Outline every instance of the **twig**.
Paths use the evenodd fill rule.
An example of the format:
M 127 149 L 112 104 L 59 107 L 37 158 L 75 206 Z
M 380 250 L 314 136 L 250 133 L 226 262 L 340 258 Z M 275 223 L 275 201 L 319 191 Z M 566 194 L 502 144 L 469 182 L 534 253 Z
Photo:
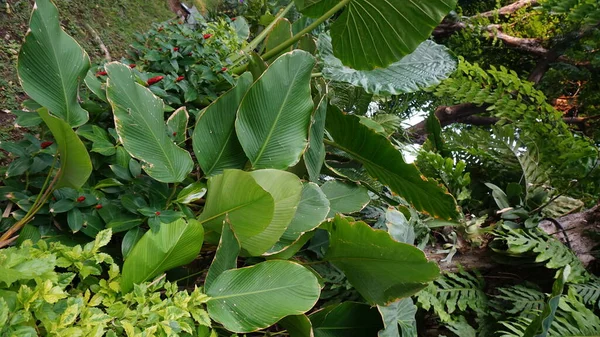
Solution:
M 87 23 L 86 22 L 85 26 L 92 35 L 94 39 L 99 46 L 100 50 L 105 54 L 104 58 L 109 62 L 111 61 L 111 57 L 107 48 L 96 31 Z

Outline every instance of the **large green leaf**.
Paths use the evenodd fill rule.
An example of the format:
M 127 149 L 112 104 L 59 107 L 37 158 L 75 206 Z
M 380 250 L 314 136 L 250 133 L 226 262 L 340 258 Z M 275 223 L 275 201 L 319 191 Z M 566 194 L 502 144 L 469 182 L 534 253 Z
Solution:
M 146 88 L 135 81 L 131 69 L 126 65 L 113 61 L 105 66 L 109 78 L 107 82 L 107 97 L 113 109 L 116 130 L 124 147 L 131 156 L 143 162 L 142 167 L 149 176 L 158 181 L 167 183 L 180 182 L 184 180 L 193 168 L 193 162 L 189 153 L 185 150 L 175 145 L 169 137 L 166 124 L 164 120 L 164 106 L 163 101 Z
M 312 326 L 310 319 L 305 315 L 291 315 L 293 316 L 288 316 L 282 319 L 279 323 L 282 327 L 286 329 L 290 337 L 314 337 Z
M 312 115 L 309 136 L 309 144 L 303 156 L 310 180 L 314 182 L 318 181 L 321 170 L 325 157 L 325 147 L 323 143 L 324 135 L 325 123 L 328 101 L 324 94 L 320 100 Z
M 328 215 L 329 217 L 333 217 L 337 213 L 351 213 L 361 211 L 370 202 L 370 198 L 368 194 L 368 190 L 364 187 L 356 184 L 348 184 L 336 180 L 325 182 L 321 188 L 328 199 L 330 204 L 330 211 Z
M 285 18 L 280 18 L 273 27 L 271 31 L 268 35 L 265 42 L 265 53 L 273 49 L 292 37 L 292 26 L 289 20 Z M 276 55 L 272 58 L 276 58 L 286 52 L 292 51 L 292 45 L 290 47 Z
M 411 298 L 404 298 L 393 303 L 387 306 L 378 306 L 378 309 L 383 319 L 384 323 L 385 329 L 378 333 L 378 337 L 396 337 L 400 336 L 405 337 L 417 337 L 417 328 L 415 316 L 417 309 Z
M 285 54 L 275 60 L 272 64 L 252 86 L 247 93 L 240 105 L 235 126 L 238 138 L 246 154 L 250 160 L 254 168 L 273 168 L 284 169 L 297 163 L 306 147 L 313 102 L 311 97 L 310 82 L 311 72 L 315 62 L 314 58 L 306 52 L 298 50 Z
M 273 218 L 266 229 L 252 238 L 255 248 L 253 254 L 264 253 L 276 243 L 284 233 L 293 219 L 302 196 L 302 192 L 303 188 L 300 179 L 294 174 L 289 172 L 271 169 L 267 169 L 250 172 L 260 186 L 272 195 L 274 202 L 274 209 Z
M 92 164 L 88 153 L 84 145 L 68 123 L 61 119 L 51 116 L 46 108 L 42 108 L 37 111 L 39 115 L 49 128 L 58 146 L 58 152 L 60 156 L 60 168 L 59 177 L 54 188 L 67 187 L 77 189 L 81 188 L 90 176 L 92 169 Z
M 322 73 L 325 78 L 335 81 L 344 82 L 364 88 L 369 93 L 387 95 L 397 95 L 403 93 L 417 91 L 439 83 L 456 69 L 456 61 L 450 55 L 445 47 L 428 40 L 421 43 L 415 51 L 385 68 L 379 68 L 372 70 L 355 70 L 343 65 L 341 61 L 333 55 L 331 37 L 327 34 L 320 34 L 318 41 L 318 49 L 324 64 Z
M 314 306 L 320 296 L 320 286 L 316 277 L 313 273 L 301 265 L 288 261 L 266 261 L 250 267 L 225 271 L 206 290 L 206 294 L 212 298 L 206 303 L 210 317 L 220 323 L 228 330 L 239 333 L 251 332 L 270 326 L 286 316 L 303 314 Z
M 456 0 L 438 0 L 416 1 L 392 0 L 295 0 L 298 9 L 305 14 L 314 17 L 318 17 L 336 6 L 343 6 L 343 2 L 347 3 L 346 7 L 342 13 L 331 26 L 331 32 L 334 55 L 340 59 L 344 65 L 360 70 L 371 70 L 377 68 L 384 68 L 411 53 L 417 48 L 419 44 L 428 38 L 433 30 L 441 21 L 456 5 Z
M 174 111 L 168 119 L 166 123 L 167 127 L 167 131 L 173 141 L 178 144 L 183 143 L 186 139 L 186 133 L 188 125 L 189 117 L 188 113 L 185 106 L 183 106 Z
M 221 96 L 205 109 L 205 110 L 198 118 L 192 138 L 193 149 L 197 160 L 204 173 L 208 176 L 221 173 L 223 169 L 232 168 L 243 168 L 247 160 L 243 150 L 235 134 L 234 127 L 237 109 L 242 99 L 250 87 L 253 81 L 251 73 L 244 73 L 238 80 L 236 86 L 226 93 Z
M 203 243 L 204 235 L 204 231 L 202 225 L 197 221 L 192 219 L 187 221 L 180 219 L 171 223 L 162 225 L 159 231 L 155 232 L 151 230 L 147 231 L 137 243 L 131 251 L 129 255 L 125 260 L 122 273 L 121 284 L 122 291 L 126 293 L 133 289 L 134 284 L 142 283 L 170 269 L 187 264 L 194 260 L 200 252 Z
M 325 220 L 329 210 L 329 201 L 327 197 L 315 183 L 305 183 L 303 186 L 301 199 L 299 203 L 293 218 L 285 231 L 276 244 L 269 250 L 269 254 L 273 254 L 281 251 L 295 243 L 303 234 L 316 228 Z
M 362 303 L 349 302 L 345 302 L 338 305 L 334 305 L 326 307 L 310 315 L 309 317 L 312 323 L 315 337 L 365 337 L 376 336 L 378 331 L 383 327 L 382 321 L 380 316 L 376 309 Z
M 250 173 L 238 170 L 227 169 L 222 174 L 214 176 L 208 179 L 208 194 L 205 208 L 199 219 L 209 231 L 219 232 L 226 217 L 228 218 L 237 237 L 242 247 L 251 254 L 258 255 L 263 253 L 261 244 L 252 239 L 265 230 L 270 224 L 273 219 L 275 205 L 274 198 L 258 184 Z
M 446 219 L 457 216 L 457 209 L 455 199 L 433 180 L 428 180 L 422 176 L 414 164 L 406 164 L 401 153 L 382 135 L 378 134 L 366 126 L 360 123 L 360 119 L 356 116 L 343 114 L 337 107 L 329 106 L 326 123 L 326 127 L 335 142 L 335 146 L 341 149 L 363 164 L 368 173 L 412 204 L 417 209 L 428 213 L 434 216 Z
M 35 101 L 49 110 L 51 114 L 60 118 L 73 127 L 85 124 L 88 119 L 88 112 L 81 107 L 78 101 L 78 88 L 90 66 L 89 56 L 73 38 L 64 32 L 60 26 L 57 9 L 50 0 L 37 0 L 32 13 L 30 23 L 30 29 L 26 36 L 18 57 L 17 70 L 24 91 Z
M 343 271 L 350 282 L 356 289 L 370 304 L 385 305 L 400 298 L 408 297 L 426 286 L 426 283 L 433 280 L 439 276 L 439 269 L 434 262 L 428 262 L 423 252 L 414 246 L 394 241 L 387 232 L 380 230 L 375 230 L 363 222 L 351 222 L 337 215 L 330 225 L 330 245 L 325 258 Z
M 204 284 L 204 288 L 209 288 L 214 280 L 225 271 L 237 268 L 237 260 L 240 250 L 240 245 L 231 227 L 230 223 L 226 220 L 224 221 L 220 240 L 213 260 L 208 271 Z

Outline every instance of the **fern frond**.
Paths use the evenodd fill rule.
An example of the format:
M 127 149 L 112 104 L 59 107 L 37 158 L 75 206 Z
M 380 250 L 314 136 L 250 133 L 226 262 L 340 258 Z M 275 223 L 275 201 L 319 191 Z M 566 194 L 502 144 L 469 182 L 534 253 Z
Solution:
M 538 290 L 521 285 L 516 285 L 511 287 L 497 289 L 500 293 L 499 295 L 495 295 L 490 304 L 493 308 L 502 314 L 523 315 L 528 315 L 525 313 L 536 312 L 542 309 L 545 303 L 545 294 Z
M 576 283 L 581 283 L 585 282 L 590 278 L 589 274 L 580 260 L 570 249 L 554 238 L 538 228 L 526 229 L 510 229 L 495 232 L 496 237 L 492 248 L 497 252 L 515 256 L 525 257 L 529 256 L 534 258 L 535 262 L 544 263 L 547 268 L 552 269 L 560 269 L 569 264 L 572 269 L 569 278 L 569 282 Z M 506 249 L 498 249 L 503 246 Z
M 600 279 L 594 276 L 589 282 L 581 284 L 574 284 L 569 287 L 580 296 L 583 302 L 587 305 L 592 306 L 596 306 L 600 309 Z
M 469 308 L 479 315 L 486 311 L 488 299 L 482 289 L 484 284 L 481 278 L 465 271 L 457 273 L 448 273 L 439 278 L 417 294 L 417 300 L 423 309 L 428 310 L 432 308 L 435 313 L 439 316 L 442 322 L 451 322 L 453 320 L 451 315 L 467 311 Z

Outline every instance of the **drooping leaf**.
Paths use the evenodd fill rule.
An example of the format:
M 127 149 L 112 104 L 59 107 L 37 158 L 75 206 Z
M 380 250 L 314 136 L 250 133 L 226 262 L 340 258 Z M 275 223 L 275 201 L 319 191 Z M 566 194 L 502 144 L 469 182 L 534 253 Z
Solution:
M 211 298 L 207 303 L 208 312 L 212 319 L 222 324 L 227 330 L 240 333 L 251 332 L 270 326 L 286 316 L 303 314 L 314 306 L 320 296 L 320 286 L 316 277 L 313 273 L 301 265 L 288 261 L 267 261 L 249 267 L 225 271 L 205 291 Z
M 163 225 L 157 233 L 151 230 L 146 232 L 131 251 L 129 255 L 125 260 L 122 273 L 121 284 L 122 291 L 126 293 L 133 289 L 133 285 L 144 282 L 172 268 L 187 264 L 194 260 L 199 253 L 204 239 L 204 231 L 202 225 L 196 220 L 191 219 L 187 221 L 180 219 L 171 223 Z
M 296 50 L 285 54 L 275 60 L 265 72 L 251 87 L 242 101 L 239 108 L 235 126 L 237 135 L 244 151 L 250 160 L 254 168 L 273 168 L 284 169 L 297 163 L 306 147 L 311 114 L 313 107 L 310 89 L 310 77 L 315 61 L 311 55 L 303 51 Z
M 301 198 L 293 218 L 282 235 L 277 243 L 267 252 L 271 254 L 279 252 L 293 244 L 305 233 L 317 228 L 326 218 L 329 211 L 329 201 L 319 186 L 313 183 L 304 183 Z
M 439 276 L 439 269 L 434 262 L 428 262 L 423 252 L 414 246 L 394 241 L 387 232 L 380 230 L 375 230 L 363 222 L 351 222 L 337 215 L 329 227 L 330 237 L 330 245 L 325 258 L 343 271 L 350 282 L 356 289 L 370 304 L 385 305 L 398 299 L 410 296 L 426 286 L 431 281 Z
M 204 287 L 208 289 L 216 278 L 224 272 L 228 270 L 235 269 L 237 266 L 237 260 L 240 250 L 240 245 L 230 225 L 227 220 L 225 220 L 222 227 L 221 236 L 213 261 L 211 264 L 205 279 Z
M 567 264 L 564 269 L 559 274 L 552 287 L 552 292 L 551 296 L 545 304 L 543 311 L 533 320 L 524 333 L 523 337 L 547 337 L 555 316 L 565 285 L 569 277 L 571 267 Z
M 252 51 L 250 51 L 247 56 L 248 62 L 248 69 L 251 73 L 253 78 L 256 82 L 259 78 L 266 70 L 268 66 L 264 61 L 256 52 Z
M 17 70 L 24 91 L 35 101 L 49 110 L 51 114 L 61 119 L 73 127 L 77 127 L 86 123 L 88 119 L 88 112 L 81 107 L 78 101 L 78 88 L 90 66 L 90 60 L 88 55 L 74 39 L 63 31 L 60 25 L 57 9 L 50 0 L 37 0 L 31 16 L 30 27 L 20 51 L 17 64 Z
M 290 337 L 314 337 L 312 326 L 310 319 L 305 315 L 291 315 L 284 318 L 278 322 L 282 327 L 286 329 Z
M 322 309 L 314 313 L 309 316 L 312 324 L 315 337 L 357 337 L 376 336 L 378 331 L 383 328 L 382 320 L 376 309 L 362 303 L 349 302 L 345 302 L 338 305 L 333 305 Z
M 269 33 L 265 41 L 265 53 L 273 49 L 279 45 L 292 37 L 292 28 L 291 24 L 289 20 L 285 18 L 282 18 L 278 20 Z M 292 51 L 292 46 L 291 46 L 273 57 L 274 58 L 278 57 L 287 52 Z
M 492 190 L 492 195 L 497 205 L 500 210 L 505 209 L 510 207 L 507 196 L 503 190 L 497 186 L 491 183 L 485 183 L 486 186 Z
M 276 243 L 277 243 L 288 227 L 294 217 L 302 196 L 302 192 L 303 188 L 300 180 L 295 174 L 284 171 L 269 169 L 250 172 L 256 182 L 272 196 L 274 201 L 274 209 L 273 218 L 266 229 L 252 238 L 255 248 L 254 254 L 256 255 L 264 253 Z
M 193 149 L 197 159 L 204 173 L 208 176 L 221 173 L 224 169 L 231 168 L 243 168 L 247 160 L 243 150 L 235 134 L 234 127 L 237 109 L 242 99 L 252 84 L 252 77 L 250 73 L 244 73 L 238 80 L 236 86 L 226 93 L 221 96 L 210 105 L 206 109 L 199 117 L 196 124 L 192 138 Z
M 113 109 L 116 130 L 124 147 L 131 156 L 141 161 L 143 170 L 152 178 L 161 182 L 170 183 L 183 181 L 193 168 L 193 162 L 189 153 L 173 143 L 168 134 L 167 127 L 164 121 L 164 105 L 163 101 L 146 88 L 135 82 L 131 69 L 126 65 L 113 61 L 105 66 L 109 78 L 107 82 L 107 97 Z
M 223 221 L 227 216 L 242 247 L 253 255 L 259 255 L 263 253 L 261 244 L 253 241 L 254 237 L 264 231 L 270 224 L 273 219 L 275 205 L 274 198 L 258 184 L 250 173 L 238 170 L 225 170 L 222 174 L 211 177 L 208 181 L 208 194 L 205 209 L 198 219 L 208 229 L 215 232 L 220 232 Z
M 330 206 L 328 217 L 332 217 L 338 213 L 344 213 L 346 214 L 360 211 L 370 202 L 370 198 L 368 194 L 368 190 L 364 187 L 359 185 L 345 183 L 335 180 L 324 183 L 321 188 L 323 192 L 328 198 Z
M 414 228 L 408 221 L 403 213 L 393 208 L 389 208 L 386 212 L 385 217 L 385 223 L 389 233 L 392 238 L 399 242 L 407 243 L 413 245 L 415 238 L 415 233 Z
M 420 43 L 428 38 L 433 30 L 450 11 L 457 5 L 455 0 L 406 1 L 398 0 L 348 0 L 344 10 L 331 26 L 331 35 L 334 55 L 341 60 L 343 64 L 357 70 L 371 70 L 377 68 L 384 68 L 411 53 L 418 47 Z M 342 5 L 340 1 L 330 0 L 296 0 L 296 6 L 303 13 L 312 17 L 319 17 L 337 5 Z
M 416 209 L 426 212 L 434 216 L 447 219 L 457 216 L 457 211 L 455 199 L 433 180 L 428 180 L 422 176 L 414 164 L 405 163 L 401 153 L 383 136 L 361 124 L 358 116 L 346 115 L 331 105 L 327 113 L 326 127 L 335 142 L 335 146 L 341 149 L 363 164 L 368 173 L 412 204 Z
M 314 111 L 312 115 L 309 133 L 309 144 L 303 156 L 310 180 L 314 183 L 318 181 L 321 170 L 325 157 L 325 147 L 323 143 L 325 126 L 325 121 L 327 109 L 327 98 L 323 96 Z
M 167 123 L 167 131 L 173 141 L 178 144 L 182 143 L 186 138 L 186 132 L 188 124 L 189 116 L 185 106 L 183 106 L 174 111 L 168 119 L 166 125 Z
M 348 83 L 354 86 L 361 87 L 368 93 L 384 95 L 396 95 L 409 92 L 414 92 L 437 84 L 456 69 L 456 61 L 450 55 L 445 47 L 428 40 L 421 43 L 415 51 L 408 55 L 384 68 L 377 68 L 373 70 L 356 70 L 343 65 L 341 60 L 334 56 L 332 51 L 331 38 L 328 34 L 320 34 L 318 41 L 318 49 L 324 64 L 322 72 L 323 76 L 330 80 Z
M 181 190 L 177 197 L 176 202 L 187 204 L 191 203 L 200 199 L 205 195 L 207 191 L 207 185 L 203 182 L 194 182 Z
M 92 169 L 92 164 L 88 153 L 84 145 L 76 134 L 71 128 L 71 126 L 61 119 L 51 116 L 46 108 L 40 108 L 38 113 L 50 130 L 56 141 L 58 146 L 58 153 L 60 157 L 60 176 L 55 184 L 55 188 L 70 187 L 74 189 L 80 189 L 90 176 Z
M 89 69 L 84 79 L 84 82 L 91 92 L 103 101 L 107 103 L 107 100 L 105 88 L 103 88 L 103 84 L 96 77 L 94 73 L 90 70 Z
M 400 336 L 405 337 L 417 337 L 417 328 L 415 316 L 417 309 L 411 298 L 404 298 L 386 306 L 378 306 L 378 309 L 383 319 L 385 329 L 380 331 L 377 336 L 380 337 L 396 337 Z

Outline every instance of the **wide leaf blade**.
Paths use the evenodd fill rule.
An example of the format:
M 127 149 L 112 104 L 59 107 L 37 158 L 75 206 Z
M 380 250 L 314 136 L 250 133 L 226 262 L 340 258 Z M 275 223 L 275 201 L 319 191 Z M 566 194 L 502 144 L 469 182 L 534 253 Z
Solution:
M 164 120 L 163 101 L 146 88 L 135 82 L 131 69 L 126 65 L 113 61 L 105 66 L 109 78 L 107 82 L 107 97 L 113 109 L 116 130 L 124 147 L 131 156 L 143 162 L 142 167 L 149 176 L 158 181 L 167 183 L 180 182 L 184 180 L 193 168 L 193 162 L 189 153 L 185 150 L 175 145 L 169 137 L 166 124 Z
M 331 38 L 328 34 L 320 34 L 318 41 L 318 50 L 324 62 L 322 73 L 326 79 L 347 83 L 364 88 L 367 93 L 386 95 L 396 95 L 409 92 L 414 92 L 437 84 L 456 69 L 456 61 L 450 55 L 445 47 L 428 40 L 421 43 L 417 49 L 410 54 L 384 68 L 379 68 L 372 70 L 355 70 L 343 65 L 340 59 L 334 56 L 332 51 Z
M 332 217 L 338 213 L 342 213 L 346 214 L 361 211 L 370 201 L 368 191 L 365 187 L 355 184 L 348 184 L 335 180 L 324 183 L 321 188 L 323 192 L 328 198 L 330 206 L 330 211 L 327 217 Z
M 320 296 L 320 286 L 316 277 L 313 273 L 301 265 L 287 261 L 266 261 L 250 267 L 225 271 L 205 291 L 211 298 L 207 303 L 207 307 L 210 317 L 220 323 L 228 330 L 238 333 L 252 332 L 270 326 L 286 316 L 303 314 L 314 306 Z
M 323 144 L 325 125 L 325 121 L 327 110 L 328 100 L 324 95 L 320 100 L 312 115 L 309 136 L 309 144 L 303 156 L 310 180 L 314 183 L 318 181 L 322 166 L 324 162 L 326 153 L 324 144 Z
M 217 248 L 214 258 L 207 273 L 204 285 L 205 288 L 210 288 L 214 280 L 225 271 L 237 268 L 237 260 L 240 250 L 240 245 L 227 219 L 223 224 L 220 241 Z
M 406 164 L 401 153 L 382 135 L 378 134 L 366 126 L 360 123 L 360 119 L 356 116 L 343 114 L 337 107 L 329 106 L 326 127 L 335 142 L 335 146 L 341 149 L 363 164 L 368 173 L 412 204 L 417 209 L 428 213 L 436 217 L 447 219 L 457 217 L 457 207 L 454 198 L 433 180 L 428 180 L 422 176 L 414 164 Z
M 275 205 L 273 197 L 259 185 L 250 173 L 238 170 L 225 170 L 223 174 L 211 177 L 208 181 L 208 194 L 205 209 L 198 219 L 209 231 L 220 232 L 223 221 L 227 217 L 242 247 L 252 254 L 259 255 L 263 252 L 261 243 L 257 244 L 253 238 L 265 230 L 270 224 L 273 218 Z
M 237 110 L 242 99 L 252 84 L 252 75 L 249 73 L 244 73 L 238 80 L 236 86 L 209 105 L 199 117 L 196 124 L 192 138 L 192 144 L 196 158 L 205 175 L 210 176 L 222 173 L 224 169 L 233 168 L 242 169 L 247 161 L 247 159 L 234 131 L 236 114 Z
M 78 88 L 90 66 L 90 60 L 88 55 L 78 43 L 61 28 L 57 9 L 50 0 L 37 0 L 31 16 L 30 27 L 20 51 L 17 66 L 17 70 L 24 91 L 35 101 L 49 110 L 51 114 L 60 118 L 73 127 L 85 124 L 88 119 L 88 112 L 81 107 L 78 101 Z
M 376 309 L 362 303 L 349 302 L 345 302 L 338 305 L 334 305 L 326 307 L 314 313 L 309 316 L 312 324 L 315 337 L 359 337 L 376 336 L 377 332 L 383 327 L 382 321 L 380 316 Z
M 410 296 L 426 286 L 426 284 L 439 276 L 439 269 L 434 262 L 428 262 L 423 252 L 414 246 L 394 241 L 387 232 L 380 230 L 375 230 L 363 222 L 351 222 L 337 215 L 329 227 L 330 245 L 325 258 L 343 271 L 350 282 L 356 289 L 370 304 L 384 305 L 398 299 Z
M 71 128 L 71 126 L 61 119 L 51 116 L 46 108 L 42 108 L 37 111 L 39 115 L 49 128 L 57 143 L 60 160 L 60 176 L 55 184 L 55 188 L 68 187 L 75 189 L 80 189 L 92 173 L 92 164 L 88 153 L 85 146 L 75 132 Z
M 122 273 L 121 284 L 122 292 L 127 293 L 133 289 L 134 284 L 142 283 L 170 269 L 187 264 L 194 260 L 199 253 L 201 249 L 204 237 L 204 231 L 202 226 L 197 220 L 187 220 L 180 219 L 168 224 L 162 225 L 159 231 L 155 232 L 151 230 L 146 232 L 131 251 L 129 255 L 125 260 Z
M 250 160 L 254 168 L 271 168 L 284 169 L 297 163 L 306 147 L 313 102 L 311 96 L 310 84 L 311 72 L 315 62 L 314 58 L 308 53 L 298 50 L 285 54 L 275 60 L 272 64 L 254 84 L 249 90 L 240 105 L 235 126 L 237 135 L 244 151 Z

